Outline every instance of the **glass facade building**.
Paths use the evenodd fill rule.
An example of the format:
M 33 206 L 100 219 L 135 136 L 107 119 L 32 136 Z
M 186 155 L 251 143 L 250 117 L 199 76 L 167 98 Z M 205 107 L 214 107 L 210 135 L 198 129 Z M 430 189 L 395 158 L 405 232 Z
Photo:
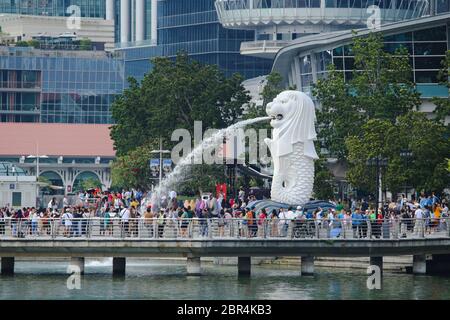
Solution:
M 215 0 L 198 0 L 194 1 L 176 0 L 158 1 L 158 40 L 156 46 L 131 46 L 127 48 L 117 49 L 124 51 L 126 62 L 126 74 L 141 80 L 146 72 L 151 69 L 150 58 L 158 56 L 174 57 L 178 52 L 183 51 L 187 52 L 191 58 L 203 63 L 215 64 L 228 76 L 237 72 L 247 78 L 251 78 L 269 73 L 273 62 L 269 59 L 250 57 L 240 55 L 240 46 L 242 42 L 254 39 L 254 31 L 248 30 L 236 30 L 226 29 L 220 24 L 214 4 Z
M 450 22 L 450 14 L 446 14 L 418 19 L 413 21 L 393 24 L 382 31 L 384 36 L 384 47 L 387 52 L 394 53 L 397 48 L 404 47 L 409 53 L 412 70 L 412 79 L 421 95 L 422 99 L 426 100 L 433 97 L 449 97 L 449 92 L 447 87 L 439 84 L 438 73 L 442 66 L 447 50 L 450 50 L 450 31 L 448 22 Z M 349 32 L 348 34 L 311 36 L 298 43 L 285 48 L 280 52 L 275 60 L 274 70 L 280 72 L 285 77 L 285 85 L 296 85 L 299 90 L 310 93 L 314 84 L 318 79 L 326 77 L 328 64 L 334 64 L 335 68 L 343 72 L 346 81 L 353 77 L 354 65 L 354 57 L 351 44 L 353 35 Z M 306 44 L 314 40 L 316 45 L 311 47 Z M 336 41 L 336 36 L 342 40 Z
M 0 0 L 0 13 L 2 13 L 32 15 L 59 16 L 69 16 L 73 14 L 66 9 L 72 5 L 76 5 L 80 7 L 82 17 L 99 18 L 104 18 L 106 9 L 104 0 Z
M 0 47 L 0 122 L 31 122 L 54 123 L 85 123 L 108 124 L 112 123 L 110 107 L 116 95 L 122 93 L 125 85 L 124 60 L 119 53 L 109 54 L 104 52 L 86 51 L 55 51 L 39 50 L 27 47 Z
M 130 25 L 130 43 L 120 43 L 121 25 L 120 23 L 121 19 L 121 6 L 120 2 L 123 0 L 115 0 L 114 3 L 115 36 L 115 40 L 118 46 L 122 46 L 125 47 L 129 46 L 136 45 L 135 41 L 136 27 L 136 2 L 133 0 L 129 1 L 130 7 L 129 19 Z M 149 40 L 151 35 L 151 0 L 144 0 L 144 37 L 144 41 L 141 43 L 145 44 L 145 40 Z

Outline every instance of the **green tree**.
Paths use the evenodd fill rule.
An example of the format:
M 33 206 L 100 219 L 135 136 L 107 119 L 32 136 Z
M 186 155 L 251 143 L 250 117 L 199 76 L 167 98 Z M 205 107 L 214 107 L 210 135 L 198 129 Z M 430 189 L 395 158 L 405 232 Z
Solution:
M 154 66 L 151 72 L 146 75 L 140 85 L 136 80 L 130 79 L 130 86 L 115 102 L 112 107 L 112 114 L 116 124 L 112 126 L 111 136 L 118 155 L 122 155 L 146 143 L 148 139 L 162 137 L 168 143 L 173 130 L 179 128 L 186 128 L 193 134 L 194 121 L 203 121 L 203 129 L 212 128 L 225 128 L 241 117 L 243 110 L 243 106 L 249 103 L 250 99 L 247 92 L 242 85 L 243 78 L 237 73 L 227 79 L 216 65 L 205 65 L 191 59 L 184 53 L 180 53 L 174 61 L 163 56 L 152 60 Z
M 228 180 L 225 174 L 225 166 L 216 164 L 212 165 L 200 164 L 198 165 L 193 165 L 191 170 L 187 178 L 181 182 L 178 187 L 177 185 L 178 193 L 184 195 L 193 196 L 198 193 L 210 192 L 215 193 L 216 184 L 220 183 L 224 183 Z
M 86 38 L 84 39 L 79 40 L 79 50 L 91 50 L 92 48 L 92 41 L 89 39 Z
M 315 199 L 322 199 L 326 200 L 334 198 L 334 185 L 333 183 L 334 179 L 333 175 L 330 171 L 326 166 L 325 159 L 321 158 L 315 162 L 315 172 L 313 192 Z
M 344 80 L 343 73 L 332 66 L 329 67 L 329 77 L 319 80 L 312 93 L 320 103 L 321 107 L 317 115 L 318 120 L 319 138 L 323 147 L 327 149 L 331 155 L 340 159 L 345 159 L 348 153 L 345 141 L 349 136 L 357 136 L 360 129 L 366 122 L 372 119 L 384 120 L 394 123 L 397 117 L 421 105 L 420 96 L 411 80 L 412 71 L 407 50 L 401 47 L 392 54 L 384 51 L 382 35 L 372 33 L 365 37 L 359 37 L 356 33 L 353 44 L 347 48 L 354 54 L 354 70 L 351 79 Z
M 371 191 L 375 192 L 376 177 L 375 170 L 373 167 L 367 165 L 367 161 L 372 158 L 379 157 L 385 158 L 389 156 L 387 145 L 389 135 L 392 131 L 393 125 L 389 120 L 371 119 L 360 128 L 360 134 L 347 137 L 345 143 L 348 150 L 348 158 L 349 165 L 347 173 L 347 179 L 353 186 L 365 191 Z M 386 180 L 384 175 L 382 175 L 383 181 Z
M 37 49 L 38 48 L 40 47 L 40 42 L 37 40 L 31 39 L 33 40 L 29 40 L 28 43 L 29 46 Z
M 16 43 L 16 47 L 28 47 L 29 45 L 30 44 L 26 41 L 17 41 Z
M 157 143 L 152 144 L 148 143 L 148 144 L 138 147 L 124 155 L 118 156 L 114 161 L 111 168 L 112 178 L 112 187 L 119 188 L 140 188 L 149 190 L 153 182 L 150 170 L 149 161 L 155 155 L 150 152 L 157 146 Z
M 442 85 L 447 86 L 448 90 L 449 97 L 445 98 L 433 98 L 432 101 L 436 106 L 435 112 L 437 121 L 445 122 L 445 118 L 450 115 L 450 83 L 449 79 L 450 61 L 450 49 L 446 54 L 446 58 L 442 62 L 442 68 L 438 75 L 438 79 Z
M 450 155 L 450 142 L 446 135 L 446 128 L 443 124 L 427 119 L 425 114 L 413 111 L 398 117 L 395 123 L 386 120 L 372 119 L 362 126 L 360 134 L 348 137 L 345 144 L 348 149 L 349 169 L 347 173 L 347 178 L 352 185 L 362 190 L 375 192 L 376 176 L 374 167 L 367 166 L 367 160 L 380 156 L 389 160 L 387 166 L 382 173 L 382 184 L 393 193 L 401 192 L 405 185 L 412 186 L 417 190 L 423 190 L 428 192 L 435 191 L 440 192 L 450 184 L 450 176 L 447 170 L 447 159 Z M 400 156 L 402 150 L 408 150 L 412 151 L 412 157 L 407 161 Z
M 100 188 L 102 187 L 102 183 L 97 179 L 93 178 L 87 178 L 81 182 L 82 189 L 85 190 Z
M 264 87 L 261 95 L 263 99 L 263 104 L 264 110 L 268 103 L 272 102 L 275 97 L 284 90 L 283 83 L 282 84 L 283 79 L 281 75 L 279 73 L 275 72 L 271 72 L 267 77 L 266 79 L 266 83 Z

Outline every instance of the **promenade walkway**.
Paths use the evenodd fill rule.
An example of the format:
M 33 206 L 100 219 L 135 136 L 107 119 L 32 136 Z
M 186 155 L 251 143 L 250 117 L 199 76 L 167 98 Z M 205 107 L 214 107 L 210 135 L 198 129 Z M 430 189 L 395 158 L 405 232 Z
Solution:
M 242 219 L 230 219 L 223 221 L 216 219 L 191 219 L 187 220 L 167 219 L 131 219 L 127 221 L 113 219 L 107 224 L 100 218 L 65 221 L 55 219 L 49 220 L 47 225 L 34 226 L 28 221 L 7 221 L 0 233 L 0 255 L 2 259 L 2 274 L 14 273 L 14 257 L 69 257 L 84 270 L 84 257 L 113 257 L 113 273 L 118 274 L 125 274 L 126 257 L 187 257 L 187 274 L 201 274 L 200 257 L 224 257 L 237 256 L 239 274 L 250 274 L 251 257 L 274 256 L 297 256 L 301 258 L 301 274 L 314 274 L 314 257 L 320 256 L 339 257 L 363 256 L 372 258 L 370 263 L 382 267 L 382 256 L 414 255 L 413 272 L 422 274 L 427 272 L 426 254 L 438 257 L 440 267 L 450 271 L 450 258 L 448 264 L 446 258 L 450 256 L 450 246 L 449 221 L 411 220 L 375 222 L 365 221 L 358 224 L 346 224 L 342 221 L 329 222 L 312 220 L 294 221 L 288 220 L 266 221 L 261 224 L 249 224 Z

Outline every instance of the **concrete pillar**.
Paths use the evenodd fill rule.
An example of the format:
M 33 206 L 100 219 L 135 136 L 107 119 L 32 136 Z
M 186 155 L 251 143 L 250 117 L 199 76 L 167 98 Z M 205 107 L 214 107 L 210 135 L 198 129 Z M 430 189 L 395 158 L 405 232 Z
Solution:
M 238 257 L 238 276 L 250 276 L 251 272 L 251 257 Z
M 130 41 L 130 0 L 121 0 L 120 3 L 121 4 L 120 11 L 120 42 L 124 43 Z
M 314 256 L 302 256 L 301 259 L 301 275 L 303 276 L 314 275 Z
M 152 0 L 151 3 L 151 39 L 152 41 L 156 46 L 157 42 L 157 25 L 158 11 L 157 6 L 158 8 L 157 0 Z
M 106 20 L 114 20 L 114 0 L 106 0 Z
M 126 258 L 124 257 L 114 257 L 113 260 L 113 276 L 125 276 L 126 270 Z
M 1 260 L 1 275 L 13 275 L 14 273 L 15 258 L 13 257 L 2 257 Z
M 200 257 L 188 257 L 187 260 L 187 274 L 190 276 L 200 276 L 201 274 L 201 261 Z
M 380 272 L 382 275 L 383 271 L 383 257 L 378 256 L 376 257 L 370 257 L 370 265 L 374 265 L 379 267 L 380 268 Z
M 136 7 L 135 11 L 136 15 L 135 20 L 136 26 L 135 31 L 136 29 L 136 35 L 135 40 L 138 41 L 143 41 L 145 38 L 145 1 L 143 0 L 136 0 Z
M 426 255 L 414 255 L 413 258 L 413 274 L 426 274 Z
M 80 274 L 83 275 L 85 270 L 85 258 L 83 257 L 71 257 L 70 264 L 71 266 L 75 266 L 76 267 L 80 270 Z

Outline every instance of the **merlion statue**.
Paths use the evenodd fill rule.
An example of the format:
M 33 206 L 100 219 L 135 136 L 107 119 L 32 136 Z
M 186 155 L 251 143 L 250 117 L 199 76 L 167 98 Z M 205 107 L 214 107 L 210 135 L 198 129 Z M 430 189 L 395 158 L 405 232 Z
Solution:
M 309 201 L 312 194 L 314 179 L 314 160 L 318 158 L 313 142 L 316 138 L 315 123 L 315 107 L 313 102 L 309 96 L 302 92 L 296 91 L 284 91 L 277 96 L 273 101 L 267 105 L 266 110 L 267 114 L 272 118 L 271 123 L 273 130 L 272 139 L 264 139 L 271 153 L 274 167 L 271 194 L 271 200 L 291 205 L 302 205 Z

